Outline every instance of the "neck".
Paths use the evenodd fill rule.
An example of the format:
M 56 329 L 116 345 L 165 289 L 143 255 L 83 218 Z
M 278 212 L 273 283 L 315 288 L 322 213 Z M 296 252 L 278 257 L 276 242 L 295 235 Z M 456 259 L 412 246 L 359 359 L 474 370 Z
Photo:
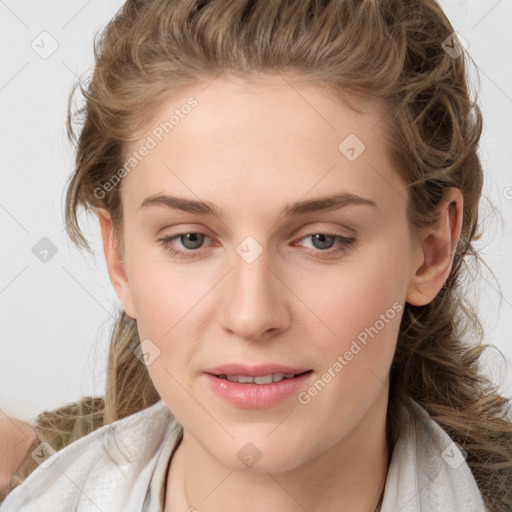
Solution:
M 338 512 L 342 511 L 361 512 L 373 512 L 379 509 L 386 479 L 389 459 L 386 437 L 387 396 L 383 400 L 376 399 L 372 405 L 354 428 L 336 444 L 305 463 L 290 470 L 282 472 L 251 472 L 234 470 L 221 464 L 202 448 L 198 442 L 184 431 L 183 439 L 174 456 L 168 473 L 165 511 L 184 510 L 207 512 L 222 510 L 228 512 L 242 509 L 251 512 L 262 512 L 270 510 L 286 510 L 292 512 Z

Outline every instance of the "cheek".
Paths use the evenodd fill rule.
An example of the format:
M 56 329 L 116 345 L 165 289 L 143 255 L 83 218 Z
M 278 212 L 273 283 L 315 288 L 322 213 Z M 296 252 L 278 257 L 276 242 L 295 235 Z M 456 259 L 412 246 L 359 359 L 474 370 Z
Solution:
M 137 317 L 137 327 L 140 340 L 158 355 L 148 367 L 148 372 L 161 398 L 172 397 L 176 410 L 180 410 L 181 404 L 190 405 L 190 397 L 185 390 L 191 387 L 193 375 L 190 371 L 190 362 L 198 351 L 197 340 L 201 338 L 195 335 L 198 325 L 198 314 L 210 316 L 212 307 L 211 298 L 208 294 L 216 280 L 211 281 L 204 275 L 199 276 L 192 266 L 173 263 L 155 259 L 141 253 L 132 257 L 130 271 L 130 290 Z
M 408 263 L 402 258 L 409 253 L 397 239 L 394 244 L 386 243 L 376 244 L 370 249 L 360 251 L 356 257 L 344 260 L 340 266 L 333 266 L 320 276 L 312 274 L 296 281 L 297 296 L 306 298 L 305 302 L 308 307 L 301 320 L 314 337 L 325 371 L 344 376 L 336 379 L 347 390 L 361 392 L 361 381 L 365 387 L 372 372 L 384 379 L 390 366 L 395 349 L 403 309 L 405 274 Z M 337 356 L 343 357 L 341 363 Z
M 147 367 L 150 377 L 159 395 L 180 422 L 186 424 L 186 418 L 197 413 L 195 401 L 191 400 L 189 390 L 193 384 L 193 374 L 188 371 L 191 359 L 197 348 L 194 342 L 190 321 L 194 313 L 193 307 L 205 293 L 202 289 L 206 284 L 188 284 L 183 278 L 183 272 L 167 272 L 159 265 L 154 265 L 133 279 L 134 297 L 134 306 L 137 313 L 137 327 L 141 341 L 158 354 Z
M 349 259 L 342 261 L 340 265 L 327 267 L 320 272 L 302 274 L 299 279 L 295 278 L 294 290 L 306 307 L 307 318 L 321 320 L 326 334 L 330 333 L 335 337 L 355 336 L 366 327 L 370 327 L 383 315 L 394 316 L 393 304 L 404 301 L 406 261 L 400 260 L 397 253 L 384 246 L 381 250 L 376 246 L 373 251 L 361 252 Z
M 142 252 L 132 258 L 130 270 L 130 291 L 140 332 L 146 337 L 152 337 L 163 342 L 171 337 L 182 328 L 182 324 L 191 308 L 201 300 L 211 286 L 204 277 L 193 271 L 193 266 L 176 264 L 161 257 L 155 258 L 150 254 L 144 254 Z

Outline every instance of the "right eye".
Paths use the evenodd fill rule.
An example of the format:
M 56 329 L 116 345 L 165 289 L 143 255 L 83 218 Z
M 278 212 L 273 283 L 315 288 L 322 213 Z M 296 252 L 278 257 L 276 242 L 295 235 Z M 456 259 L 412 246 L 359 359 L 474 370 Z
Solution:
M 196 256 L 188 253 L 196 253 L 200 252 L 197 250 L 204 240 L 204 237 L 210 238 L 205 233 L 197 232 L 184 232 L 171 236 L 165 237 L 159 240 L 162 246 L 172 255 L 181 258 L 185 257 L 192 258 Z M 181 240 L 182 245 L 184 245 L 185 249 L 177 249 L 172 243 L 177 239 Z M 188 247 L 183 244 L 189 244 L 193 247 Z

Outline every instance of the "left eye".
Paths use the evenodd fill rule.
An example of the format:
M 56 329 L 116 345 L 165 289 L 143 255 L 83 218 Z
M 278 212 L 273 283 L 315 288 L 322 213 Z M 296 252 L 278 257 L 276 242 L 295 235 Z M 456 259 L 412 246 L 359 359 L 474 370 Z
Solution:
M 194 253 L 198 253 L 205 238 L 210 238 L 205 233 L 197 232 L 191 232 L 187 233 L 181 233 L 168 237 L 163 238 L 158 241 L 172 254 L 180 258 L 187 257 L 196 257 Z M 338 253 L 345 250 L 356 241 L 355 237 L 346 237 L 338 234 L 320 233 L 312 233 L 301 238 L 300 240 L 311 238 L 314 245 L 314 252 L 329 255 L 334 253 Z M 173 245 L 173 241 L 179 239 L 185 250 L 177 248 Z M 340 247 L 333 249 L 331 248 L 336 241 L 340 242 Z

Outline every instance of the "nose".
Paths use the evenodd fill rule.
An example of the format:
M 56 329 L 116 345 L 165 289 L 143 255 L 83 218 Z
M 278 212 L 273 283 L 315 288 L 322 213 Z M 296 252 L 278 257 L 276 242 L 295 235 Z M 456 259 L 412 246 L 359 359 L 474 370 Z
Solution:
M 243 251 L 235 252 L 233 259 L 233 267 L 227 276 L 221 292 L 223 296 L 220 312 L 220 321 L 223 328 L 230 333 L 244 340 L 257 341 L 274 335 L 286 329 L 290 322 L 290 298 L 291 294 L 284 283 L 279 271 L 279 266 L 272 262 L 268 249 L 264 249 L 252 262 Z

